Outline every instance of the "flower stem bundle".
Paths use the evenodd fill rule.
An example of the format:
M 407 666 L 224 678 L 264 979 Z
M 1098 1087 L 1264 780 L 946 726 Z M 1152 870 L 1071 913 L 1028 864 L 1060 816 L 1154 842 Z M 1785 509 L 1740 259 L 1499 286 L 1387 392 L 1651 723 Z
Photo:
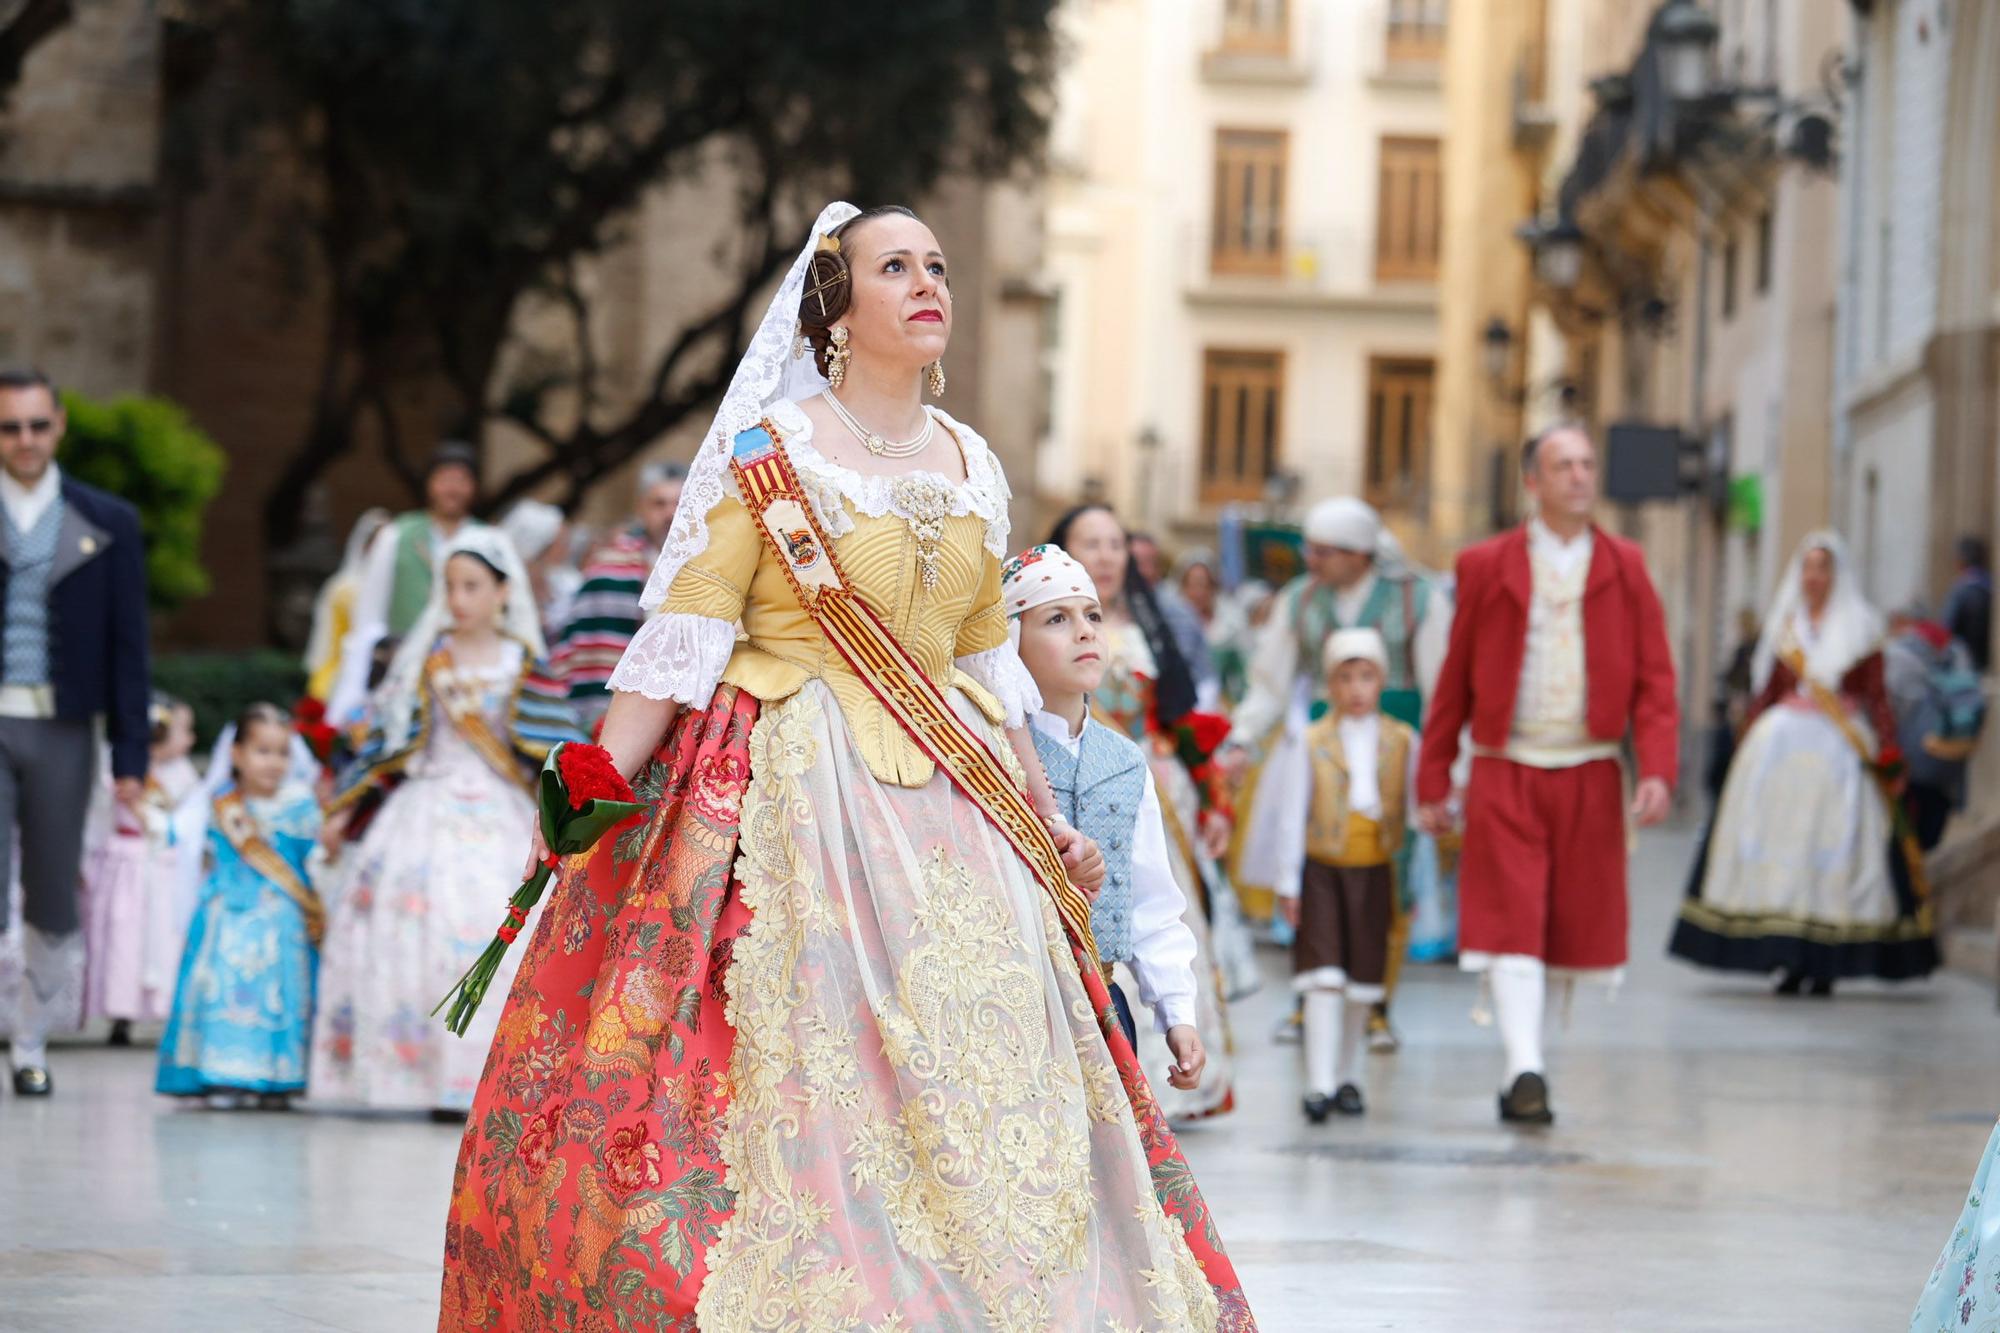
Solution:
M 445 1025 L 454 1035 L 465 1035 L 510 945 L 514 943 L 562 858 L 587 853 L 610 831 L 640 816 L 644 809 L 604 748 L 568 741 L 553 747 L 537 779 L 536 790 L 540 826 L 549 854 L 510 897 L 506 918 L 478 959 L 432 1012 L 433 1016 L 449 1007 Z

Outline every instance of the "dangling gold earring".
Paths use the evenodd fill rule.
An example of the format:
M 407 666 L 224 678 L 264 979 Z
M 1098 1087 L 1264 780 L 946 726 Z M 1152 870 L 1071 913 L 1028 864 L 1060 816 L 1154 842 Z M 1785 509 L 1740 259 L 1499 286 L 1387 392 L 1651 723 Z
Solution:
M 842 386 L 851 352 L 848 346 L 849 334 L 844 326 L 834 326 L 829 333 L 831 346 L 827 354 L 827 376 L 830 387 L 837 390 Z
M 944 394 L 947 382 L 941 358 L 931 363 L 927 368 L 927 377 L 929 392 L 934 397 L 941 398 Z

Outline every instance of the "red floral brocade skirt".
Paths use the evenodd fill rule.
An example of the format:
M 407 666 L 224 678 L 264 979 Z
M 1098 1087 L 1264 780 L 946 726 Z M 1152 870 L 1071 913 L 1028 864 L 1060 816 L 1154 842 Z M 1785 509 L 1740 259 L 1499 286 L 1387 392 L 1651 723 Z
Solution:
M 710 1249 L 734 1206 L 719 1142 L 735 1033 L 725 1015 L 725 984 L 735 943 L 751 919 L 732 876 L 758 700 L 725 685 L 705 712 L 685 711 L 634 789 L 652 806 L 648 819 L 564 866 L 545 905 L 491 1049 L 458 1158 L 448 1225 L 439 1330 L 517 1330 L 529 1333 L 693 1330 Z M 1082 979 L 1129 1099 L 1160 1204 L 1180 1226 L 1218 1301 L 1224 1331 L 1255 1329 L 1246 1301 L 1198 1188 L 1119 1028 L 1101 977 L 1086 967 Z M 922 1328 L 922 1311 L 910 1310 L 909 1327 Z

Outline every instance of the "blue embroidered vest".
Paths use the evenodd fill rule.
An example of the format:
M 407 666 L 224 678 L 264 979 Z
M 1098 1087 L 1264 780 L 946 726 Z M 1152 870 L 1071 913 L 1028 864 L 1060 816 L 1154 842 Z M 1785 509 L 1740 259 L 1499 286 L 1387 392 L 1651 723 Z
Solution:
M 1132 954 L 1132 861 L 1134 836 L 1147 773 L 1145 753 L 1134 742 L 1092 719 L 1086 722 L 1078 756 L 1073 757 L 1065 746 L 1031 725 L 1030 729 L 1060 810 L 1076 829 L 1097 843 L 1106 861 L 1106 879 L 1092 907 L 1092 926 L 1101 959 L 1106 963 L 1130 961 Z
M 11 516 L 0 510 L 0 532 L 4 532 L 9 576 L 7 580 L 3 646 L 0 650 L 0 680 L 11 685 L 46 685 L 52 682 L 52 657 L 50 637 L 50 580 L 59 542 L 65 504 L 59 495 L 45 510 L 32 529 L 24 533 L 15 526 Z

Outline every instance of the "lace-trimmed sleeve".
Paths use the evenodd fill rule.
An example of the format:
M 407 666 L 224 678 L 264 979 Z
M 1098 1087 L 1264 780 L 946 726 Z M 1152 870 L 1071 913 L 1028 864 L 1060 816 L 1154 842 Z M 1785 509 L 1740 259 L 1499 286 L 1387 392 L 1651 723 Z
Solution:
M 750 516 L 731 486 L 722 492 L 705 514 L 703 547 L 675 569 L 657 603 L 657 611 L 639 628 L 609 680 L 610 689 L 706 707 L 735 649 L 736 631 L 763 547 Z
M 1006 727 L 1012 729 L 1025 724 L 1030 715 L 1042 708 L 1043 700 L 1038 687 L 1011 642 L 1004 642 L 997 647 L 957 658 L 957 667 L 996 696 L 1004 709 Z
M 674 700 L 691 707 L 706 707 L 733 653 L 737 637 L 734 623 L 703 615 L 666 611 L 648 619 L 631 641 L 608 682 L 611 690 L 641 694 L 653 700 Z

